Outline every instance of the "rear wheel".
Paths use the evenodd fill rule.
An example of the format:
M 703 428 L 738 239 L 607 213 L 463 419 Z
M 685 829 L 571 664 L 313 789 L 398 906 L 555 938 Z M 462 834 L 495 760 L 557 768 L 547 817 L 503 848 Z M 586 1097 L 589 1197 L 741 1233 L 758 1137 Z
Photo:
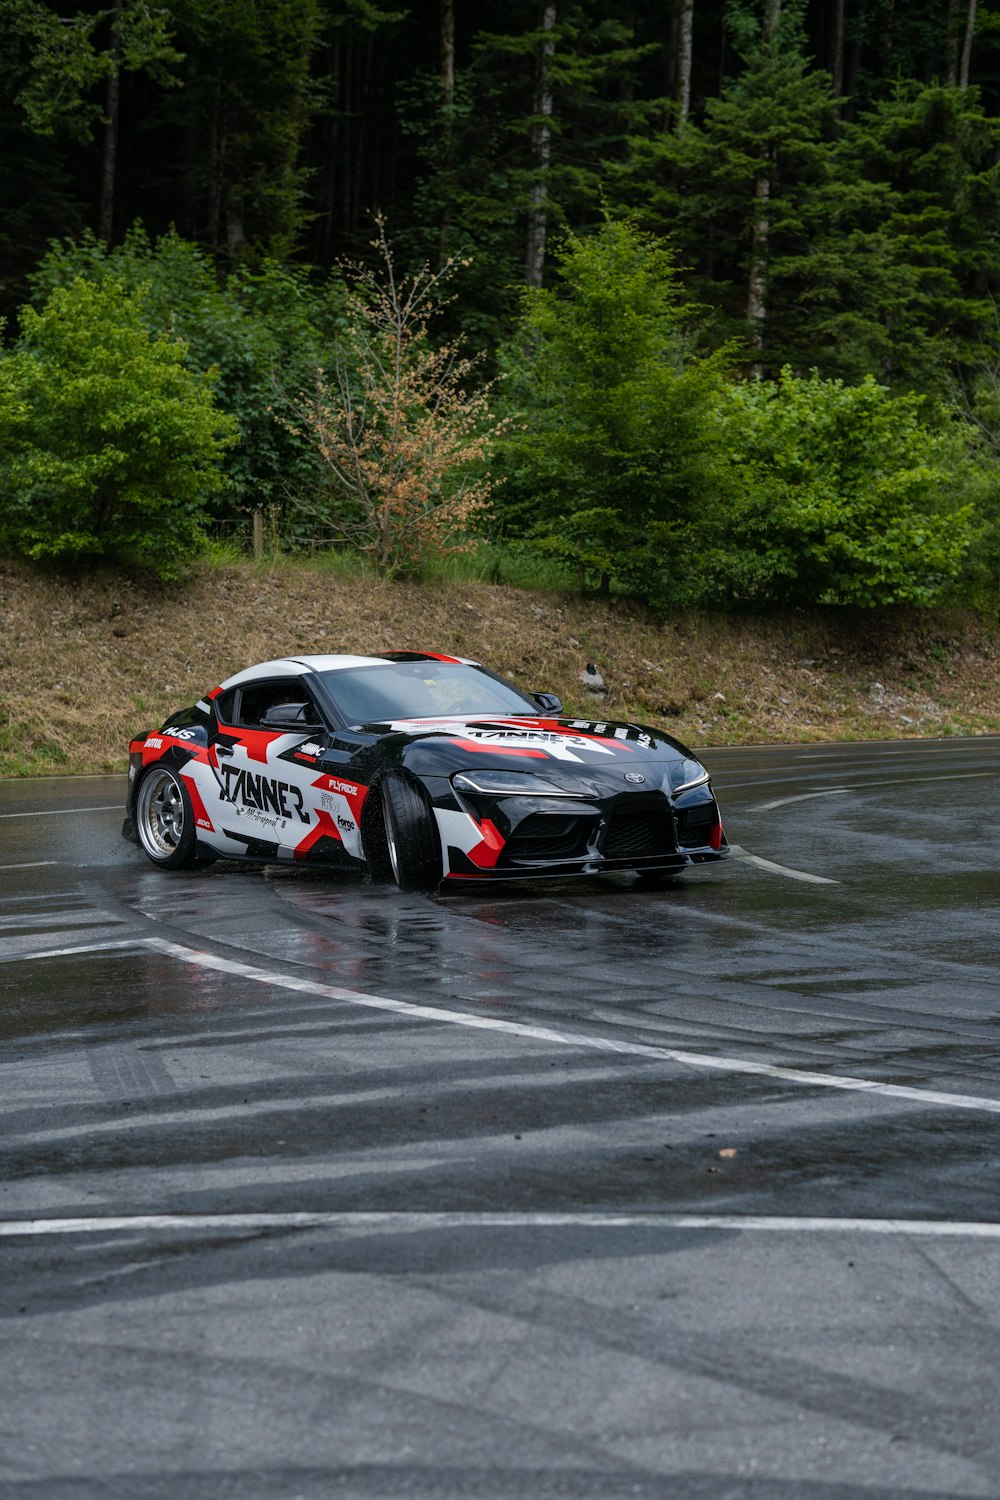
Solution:
M 135 814 L 136 830 L 143 850 L 154 863 L 163 868 L 182 868 L 193 864 L 196 857 L 194 816 L 189 796 L 179 776 L 168 767 L 158 766 L 147 771 L 138 789 Z
M 419 788 L 401 776 L 388 775 L 381 784 L 381 798 L 388 863 L 392 878 L 401 890 L 428 891 L 435 889 L 442 879 L 442 867 L 440 843 L 432 810 L 425 796 Z

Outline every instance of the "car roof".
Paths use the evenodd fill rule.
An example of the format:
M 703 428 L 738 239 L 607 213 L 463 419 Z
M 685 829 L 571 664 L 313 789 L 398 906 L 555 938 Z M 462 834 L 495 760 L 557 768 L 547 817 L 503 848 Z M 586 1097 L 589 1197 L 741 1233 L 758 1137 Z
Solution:
M 221 685 L 222 690 L 264 677 L 299 676 L 304 670 L 312 672 L 328 672 L 375 665 L 392 665 L 400 661 L 431 661 L 456 662 L 467 665 L 477 665 L 465 659 L 431 653 L 401 651 L 379 656 L 339 654 L 307 655 L 281 658 L 256 664 L 244 669 L 225 680 Z

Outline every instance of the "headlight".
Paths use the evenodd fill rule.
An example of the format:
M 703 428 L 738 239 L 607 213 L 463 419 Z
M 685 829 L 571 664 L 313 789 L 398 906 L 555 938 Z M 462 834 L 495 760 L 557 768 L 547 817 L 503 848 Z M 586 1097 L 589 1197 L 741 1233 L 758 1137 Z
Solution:
M 711 774 L 697 761 L 691 758 L 685 758 L 672 773 L 671 777 L 672 785 L 671 790 L 675 796 L 708 784 Z
M 526 796 L 570 797 L 578 799 L 587 795 L 585 791 L 562 788 L 539 776 L 528 773 L 500 770 L 477 770 L 468 772 L 455 773 L 451 778 L 452 787 L 461 794 L 485 794 L 493 796 L 521 795 Z

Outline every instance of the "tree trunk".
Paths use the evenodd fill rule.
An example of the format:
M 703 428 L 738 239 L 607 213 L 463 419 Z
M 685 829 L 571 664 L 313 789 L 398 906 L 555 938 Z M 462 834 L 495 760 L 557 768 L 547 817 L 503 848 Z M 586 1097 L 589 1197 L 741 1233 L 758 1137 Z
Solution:
M 121 3 L 116 3 L 111 8 L 111 29 L 110 70 L 108 75 L 106 93 L 106 114 L 103 140 L 101 184 L 98 229 L 98 239 L 110 246 L 113 229 L 120 95 L 121 25 Z
M 441 80 L 442 136 L 440 169 L 446 179 L 446 199 L 439 224 L 438 265 L 444 265 L 447 255 L 452 206 L 447 180 L 453 165 L 454 141 L 455 69 L 455 19 L 454 0 L 441 0 L 440 62 Z
M 754 378 L 762 378 L 763 364 L 760 356 L 764 350 L 768 280 L 769 242 L 769 208 L 771 193 L 771 168 L 766 166 L 757 174 L 754 190 L 751 255 L 747 310 L 750 343 L 756 357 L 751 368 Z M 776 42 L 781 16 L 781 0 L 766 0 L 762 42 L 765 49 L 771 49 Z
M 343 126 L 342 162 L 340 168 L 340 220 L 342 232 L 353 233 L 353 224 L 351 214 L 351 186 L 353 175 L 352 167 L 355 127 L 352 118 L 353 99 L 354 43 L 349 41 L 344 45 L 340 112 Z
M 959 88 L 963 90 L 968 89 L 972 47 L 976 16 L 977 0 L 968 0 L 966 23 L 959 69 L 958 84 Z
M 862 36 L 866 34 L 868 6 L 868 0 L 858 0 L 855 16 L 855 22 L 850 38 L 845 41 L 845 86 L 846 104 L 844 112 L 847 119 L 853 120 L 857 114 L 854 100 L 857 90 L 862 61 Z
M 765 339 L 766 309 L 768 278 L 770 176 L 762 171 L 755 181 L 750 275 L 749 279 L 747 313 L 750 343 L 756 357 L 751 368 L 754 378 L 762 378 L 763 366 L 759 357 L 763 351 Z
M 535 97 L 535 119 L 532 129 L 532 151 L 535 173 L 532 191 L 532 204 L 528 219 L 525 277 L 528 287 L 542 287 L 547 225 L 548 174 L 551 150 L 551 127 L 549 123 L 553 108 L 550 74 L 554 47 L 553 33 L 556 22 L 556 6 L 553 0 L 546 0 L 542 12 L 542 28 L 545 35 L 538 56 Z
M 186 238 L 195 239 L 198 235 L 198 209 L 199 199 L 197 172 L 201 158 L 199 149 L 201 120 L 199 113 L 192 108 L 185 110 L 184 130 L 185 148 L 181 193 L 181 221 L 182 231 Z M 198 75 L 195 60 L 189 54 L 185 66 L 185 94 L 188 99 L 196 97 Z
M 213 88 L 209 122 L 208 155 L 210 174 L 207 211 L 207 225 L 209 242 L 213 248 L 218 248 L 222 218 L 222 205 L 224 189 L 225 134 L 221 93 L 221 84 L 217 78 Z
M 958 49 L 958 10 L 959 0 L 949 0 L 946 24 L 946 57 L 947 61 L 946 76 L 946 83 L 948 87 L 956 87 L 958 79 L 959 54 Z
M 679 7 L 682 0 L 672 0 L 669 12 L 668 34 L 667 43 L 663 53 L 663 98 L 675 99 L 677 95 L 678 69 L 677 61 L 679 50 Z
M 455 17 L 454 0 L 441 0 L 441 20 L 440 53 L 442 93 L 442 102 L 447 118 L 454 105 L 455 79 Z
M 370 180 L 372 187 L 371 196 L 366 203 L 378 203 L 375 183 L 378 166 L 377 152 L 370 152 L 369 121 L 365 111 L 365 103 L 370 96 L 375 49 L 373 39 L 370 34 L 364 46 L 355 48 L 357 68 L 355 77 L 356 121 L 356 143 L 351 191 L 352 215 L 352 228 L 355 233 L 360 229 L 363 217 L 362 203 L 366 196 L 365 190 Z M 369 173 L 368 162 L 372 164 Z
M 720 28 L 718 63 L 718 75 L 716 93 L 721 96 L 725 90 L 726 78 L 726 57 L 728 41 L 728 29 L 726 16 L 724 11 Z
M 832 24 L 831 69 L 834 95 L 839 102 L 844 90 L 844 38 L 845 0 L 834 0 Z
M 676 102 L 677 100 L 677 131 L 681 131 L 687 119 L 690 109 L 693 44 L 693 20 L 694 0 L 680 0 L 678 32 Z

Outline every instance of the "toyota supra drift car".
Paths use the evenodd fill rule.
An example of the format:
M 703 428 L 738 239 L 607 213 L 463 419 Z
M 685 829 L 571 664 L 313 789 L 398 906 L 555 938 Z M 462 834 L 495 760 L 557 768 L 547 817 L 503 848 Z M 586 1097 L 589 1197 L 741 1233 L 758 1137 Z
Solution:
M 708 773 L 683 745 L 661 731 L 629 723 L 562 717 L 561 701 L 552 694 L 529 694 L 472 660 L 413 652 L 387 652 L 380 656 L 316 655 L 270 661 L 243 670 L 130 744 L 129 786 L 124 831 L 159 867 L 176 868 L 219 857 L 362 868 L 405 889 L 431 890 L 440 883 L 586 874 L 612 870 L 670 873 L 729 854 Z

